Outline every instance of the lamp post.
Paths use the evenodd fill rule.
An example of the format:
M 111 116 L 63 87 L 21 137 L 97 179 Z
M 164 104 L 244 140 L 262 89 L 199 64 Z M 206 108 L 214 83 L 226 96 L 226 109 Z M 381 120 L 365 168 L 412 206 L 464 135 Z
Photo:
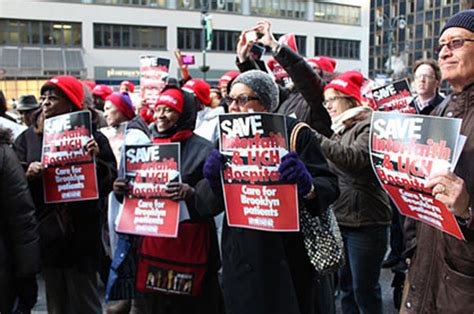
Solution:
M 206 80 L 206 73 L 209 69 L 210 67 L 206 65 L 206 61 L 207 39 L 207 34 L 206 30 L 207 26 L 207 22 L 206 19 L 209 7 L 208 5 L 208 1 L 204 0 L 203 2 L 202 0 L 201 11 L 201 17 L 202 33 L 201 37 L 202 57 L 202 61 L 203 59 L 202 65 L 200 69 L 203 73 L 203 79 Z
M 389 49 L 388 70 L 385 72 L 391 77 L 393 72 L 392 67 L 392 58 L 393 50 L 394 32 L 397 28 L 401 29 L 405 29 L 406 23 L 405 16 L 401 15 L 390 17 L 385 14 L 377 16 L 377 27 L 383 27 L 384 23 L 387 22 L 389 35 L 388 41 Z

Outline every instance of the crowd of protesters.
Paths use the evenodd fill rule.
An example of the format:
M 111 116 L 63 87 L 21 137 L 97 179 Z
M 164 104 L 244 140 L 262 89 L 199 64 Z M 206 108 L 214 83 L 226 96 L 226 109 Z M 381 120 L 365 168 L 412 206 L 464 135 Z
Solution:
M 39 101 L 32 95 L 21 96 L 16 107 L 25 130 L 20 132 L 6 109 L 5 96 L 0 92 L 0 261 L 0 313 L 30 313 L 38 298 L 37 274 L 44 278 L 48 313 L 101 313 L 104 294 L 108 313 L 217 314 L 302 314 L 335 313 L 335 296 L 339 290 L 342 313 L 383 313 L 380 277 L 382 267 L 391 267 L 394 273 L 394 304 L 401 313 L 474 313 L 474 222 L 472 208 L 474 201 L 474 87 L 474 13 L 473 9 L 460 12 L 449 19 L 439 35 L 439 60 L 418 60 L 413 69 L 413 85 L 417 95 L 413 102 L 419 114 L 462 119 L 461 132 L 467 138 L 456 169 L 432 173 L 427 184 L 435 198 L 446 205 L 465 237 L 463 241 L 421 222 L 402 216 L 377 179 L 370 162 L 369 137 L 373 107 L 361 90 L 366 80 L 358 71 L 336 72 L 336 61 L 323 55 L 306 59 L 299 55 L 295 43 L 276 41 L 269 21 L 261 21 L 242 33 L 237 45 L 235 70 L 225 73 L 214 88 L 202 79 L 192 78 L 177 51 L 176 58 L 181 71 L 180 79 L 168 78 L 153 106 L 146 107 L 132 101 L 136 86 L 125 80 L 116 93 L 111 87 L 66 76 L 52 77 L 41 88 Z M 230 226 L 226 218 L 221 173 L 228 165 L 226 158 L 218 148 L 219 132 L 218 117 L 229 113 L 276 113 L 284 115 L 290 145 L 295 149 L 281 158 L 279 182 L 296 185 L 298 207 L 301 214 L 317 217 L 329 208 L 334 212 L 344 248 L 344 264 L 330 272 L 319 273 L 312 264 L 302 232 L 271 232 Z M 130 187 L 124 175 L 125 162 L 101 129 L 105 127 L 117 130 L 125 124 L 126 130 L 120 145 L 179 143 L 180 181 L 168 183 L 165 193 L 185 211 L 188 218 L 180 222 L 177 237 L 154 237 L 116 232 L 118 217 Z M 91 138 L 83 149 L 95 158 L 98 193 L 98 199 L 73 202 L 45 203 L 45 167 L 41 157 L 46 119 L 81 111 L 90 112 L 92 124 Z M 178 268 L 187 265 L 193 269 L 192 295 L 176 288 L 163 292 L 138 290 L 139 258 L 145 255 L 156 262 L 173 261 Z M 267 64 L 251 51 L 258 44 L 272 54 Z M 453 92 L 445 99 L 438 91 L 443 80 L 450 84 Z M 306 123 L 296 138 L 292 138 L 293 130 L 302 122 Z M 51 230 L 52 226 L 61 230 L 61 237 Z M 254 31 L 258 36 L 246 36 Z

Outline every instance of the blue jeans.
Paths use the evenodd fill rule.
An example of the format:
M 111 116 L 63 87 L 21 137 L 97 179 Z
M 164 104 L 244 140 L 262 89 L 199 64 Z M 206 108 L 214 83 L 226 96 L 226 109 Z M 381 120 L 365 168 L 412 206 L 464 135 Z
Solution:
M 377 314 L 383 312 L 381 289 L 379 282 L 382 262 L 387 248 L 388 226 L 371 226 L 355 228 L 341 227 L 341 231 L 345 247 L 346 262 L 339 272 L 340 277 L 341 299 L 341 306 L 343 314 Z

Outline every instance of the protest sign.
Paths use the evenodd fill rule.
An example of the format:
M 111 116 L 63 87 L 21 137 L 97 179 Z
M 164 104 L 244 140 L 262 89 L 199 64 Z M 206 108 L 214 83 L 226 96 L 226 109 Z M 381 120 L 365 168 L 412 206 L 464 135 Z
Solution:
M 180 148 L 180 143 L 169 143 L 165 144 L 125 145 L 125 176 L 129 183 L 130 191 L 126 196 L 118 218 L 117 232 L 147 236 L 168 237 L 176 237 L 178 230 L 180 204 L 169 197 L 165 190 L 168 183 L 180 180 L 179 170 Z
M 161 91 L 166 84 L 166 80 L 168 76 L 170 63 L 170 59 L 153 56 L 145 55 L 140 57 L 140 96 L 142 101 L 142 105 L 148 108 L 153 107 Z
M 94 157 L 86 152 L 85 148 L 86 144 L 91 138 L 91 115 L 89 111 L 81 111 L 61 115 L 46 119 L 44 123 L 43 149 L 42 152 L 42 162 L 46 169 L 43 176 L 45 203 L 69 202 L 94 199 L 98 198 L 98 188 L 96 172 L 96 167 Z
M 370 149 L 372 166 L 377 177 L 402 214 L 421 221 L 450 234 L 460 239 L 464 239 L 455 217 L 442 202 L 436 200 L 432 194 L 432 189 L 426 187 L 427 179 L 431 173 L 455 168 L 454 162 L 462 150 L 463 145 L 459 145 L 461 120 L 393 112 L 374 112 L 372 118 Z
M 414 106 L 410 106 L 414 98 L 410 90 L 408 82 L 406 79 L 404 79 L 387 85 L 372 89 L 372 96 L 378 111 L 391 111 L 395 110 L 400 112 L 409 113 L 416 113 L 416 110 Z
M 281 158 L 288 152 L 288 143 L 285 120 L 284 116 L 266 113 L 251 113 L 249 114 L 228 114 L 219 116 L 220 134 L 220 148 L 222 153 L 228 160 L 228 167 L 224 169 L 222 174 L 226 211 L 229 226 L 270 231 L 299 231 L 298 202 L 296 184 L 285 184 L 279 181 L 279 173 L 278 168 L 281 162 Z

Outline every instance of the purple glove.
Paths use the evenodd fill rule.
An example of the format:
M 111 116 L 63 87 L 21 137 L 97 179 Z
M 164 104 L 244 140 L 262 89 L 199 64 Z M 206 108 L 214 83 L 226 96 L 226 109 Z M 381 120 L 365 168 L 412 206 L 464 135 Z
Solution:
M 279 167 L 280 177 L 278 178 L 282 181 L 289 183 L 296 183 L 297 185 L 298 193 L 303 196 L 308 194 L 311 190 L 312 184 L 312 176 L 308 171 L 305 165 L 298 157 L 297 152 L 292 152 L 287 154 L 282 158 L 282 162 Z
M 220 177 L 221 172 L 225 167 L 225 158 L 217 149 L 213 149 L 211 153 L 208 157 L 204 165 L 203 172 L 204 177 L 208 180 L 209 183 L 212 188 L 218 188 L 221 182 Z

